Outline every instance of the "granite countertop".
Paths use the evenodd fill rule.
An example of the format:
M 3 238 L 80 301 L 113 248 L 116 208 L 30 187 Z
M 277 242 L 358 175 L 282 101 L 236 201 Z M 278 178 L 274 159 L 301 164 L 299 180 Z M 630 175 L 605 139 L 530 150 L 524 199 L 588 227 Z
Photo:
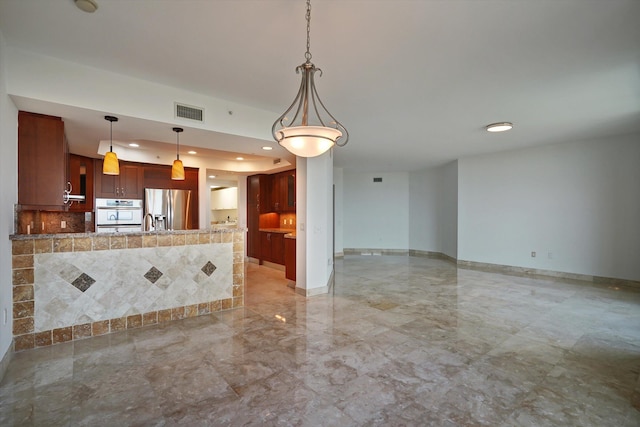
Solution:
M 296 231 L 295 229 L 287 228 L 260 228 L 259 231 L 262 232 L 281 233 L 282 235 L 283 233 L 285 238 L 295 239 L 296 237 Z
M 68 238 L 73 237 L 77 238 L 84 237 L 107 236 L 118 236 L 122 235 L 133 236 L 158 235 L 185 234 L 194 234 L 211 232 L 214 233 L 221 233 L 236 232 L 240 231 L 244 232 L 248 229 L 238 227 L 234 228 L 228 227 L 223 228 L 198 229 L 192 230 L 174 230 L 152 231 L 144 232 L 140 231 L 134 232 L 123 232 L 101 233 L 92 232 L 86 233 L 67 233 L 45 234 L 13 234 L 9 236 L 10 240 L 46 239 L 49 238 Z M 289 232 L 292 230 L 286 230 Z
M 295 234 L 296 229 L 286 228 L 260 228 L 259 231 L 264 232 L 280 233 L 285 234 L 293 233 Z

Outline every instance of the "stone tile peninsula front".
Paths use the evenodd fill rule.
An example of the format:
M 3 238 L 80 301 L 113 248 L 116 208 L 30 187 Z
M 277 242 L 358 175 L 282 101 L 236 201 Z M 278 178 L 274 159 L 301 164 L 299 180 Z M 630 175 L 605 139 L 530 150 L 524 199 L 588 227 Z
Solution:
M 44 346 L 189 317 L 203 315 L 244 305 L 244 229 L 217 229 L 211 230 L 170 231 L 155 233 L 88 233 L 36 235 L 12 235 L 13 329 L 15 351 Z

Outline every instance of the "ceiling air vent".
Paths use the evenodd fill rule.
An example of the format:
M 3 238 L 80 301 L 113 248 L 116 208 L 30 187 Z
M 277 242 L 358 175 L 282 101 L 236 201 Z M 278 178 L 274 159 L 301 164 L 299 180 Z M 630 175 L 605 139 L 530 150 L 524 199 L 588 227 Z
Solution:
M 274 165 L 278 164 L 282 161 L 281 160 L 280 158 L 276 158 L 278 159 L 274 159 L 273 162 Z
M 185 105 L 183 104 L 175 103 L 175 116 L 178 118 L 183 118 L 203 122 L 204 109 L 202 108 Z
M 374 177 L 373 180 L 374 183 L 378 183 L 382 182 L 382 177 Z

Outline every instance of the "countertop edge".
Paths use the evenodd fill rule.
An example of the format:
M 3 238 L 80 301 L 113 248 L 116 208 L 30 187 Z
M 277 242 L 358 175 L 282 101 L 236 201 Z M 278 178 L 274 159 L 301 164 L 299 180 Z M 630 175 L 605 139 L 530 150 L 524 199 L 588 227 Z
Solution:
M 211 233 L 220 233 L 247 232 L 246 228 L 236 227 L 238 228 L 217 228 L 190 230 L 170 230 L 160 231 L 138 232 L 122 232 L 100 233 L 93 232 L 73 233 L 39 234 L 12 234 L 8 236 L 10 240 L 50 239 L 53 238 L 72 238 L 95 237 L 128 236 L 171 235 Z

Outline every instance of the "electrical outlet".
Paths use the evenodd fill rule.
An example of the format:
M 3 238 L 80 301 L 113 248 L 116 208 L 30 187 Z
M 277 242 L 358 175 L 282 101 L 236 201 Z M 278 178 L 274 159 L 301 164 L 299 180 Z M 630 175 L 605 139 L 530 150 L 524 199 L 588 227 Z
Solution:
M 531 257 L 535 258 L 536 256 L 536 252 L 534 251 L 531 252 Z
M 62 220 L 61 223 L 61 228 L 64 229 L 65 229 L 67 225 L 65 220 Z

